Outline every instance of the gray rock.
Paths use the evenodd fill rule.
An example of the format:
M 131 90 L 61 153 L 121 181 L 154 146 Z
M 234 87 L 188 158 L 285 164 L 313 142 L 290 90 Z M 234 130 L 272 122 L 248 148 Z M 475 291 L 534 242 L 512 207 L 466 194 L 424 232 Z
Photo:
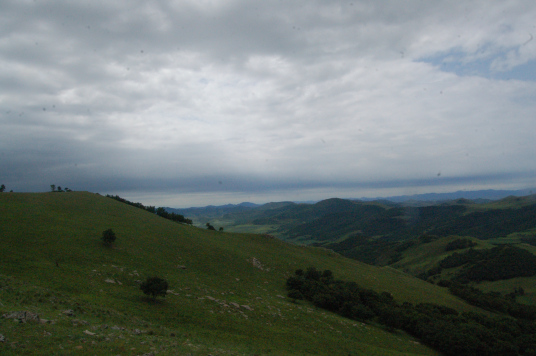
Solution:
M 264 269 L 262 263 L 258 259 L 254 257 L 252 260 L 252 262 L 253 266 L 254 266 L 259 269 L 262 270 Z
M 74 310 L 69 309 L 64 311 L 61 313 L 70 317 L 74 316 Z
M 6 341 L 5 337 L 1 334 L 0 335 L 0 342 L 5 342 Z
M 29 321 L 31 321 L 40 322 L 40 318 L 39 315 L 28 311 L 17 311 L 8 313 L 2 315 L 2 318 L 11 319 L 15 319 L 13 320 L 18 321 L 21 323 L 25 323 Z

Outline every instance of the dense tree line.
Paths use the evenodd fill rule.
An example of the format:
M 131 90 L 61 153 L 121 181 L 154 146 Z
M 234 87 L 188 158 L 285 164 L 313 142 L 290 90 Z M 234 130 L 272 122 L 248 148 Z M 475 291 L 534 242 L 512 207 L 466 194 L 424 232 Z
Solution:
M 183 215 L 174 213 L 170 213 L 166 211 L 164 207 L 160 207 L 156 209 L 156 213 L 157 215 L 166 219 L 181 223 L 189 224 L 191 225 L 192 224 L 192 220 L 185 218 Z
M 107 193 L 106 197 L 111 198 L 118 201 L 135 207 L 138 208 L 148 211 L 152 213 L 156 213 L 156 208 L 153 206 L 145 206 L 142 204 L 138 202 L 135 203 L 127 200 L 117 195 L 108 195 Z
M 469 239 L 467 238 L 458 238 L 448 243 L 445 248 L 445 251 L 450 251 L 464 249 L 476 246 L 477 244 Z
M 318 271 L 313 266 L 305 270 L 297 270 L 294 275 L 288 278 L 286 283 L 289 298 L 308 300 L 316 306 L 339 314 L 351 319 L 364 321 L 372 319 L 384 325 L 390 330 L 401 329 L 419 338 L 424 343 L 447 355 L 536 355 L 536 326 L 534 322 L 504 317 L 492 317 L 477 313 L 460 313 L 450 308 L 431 303 L 423 303 L 415 305 L 408 303 L 398 304 L 388 292 L 381 293 L 361 287 L 354 282 L 336 280 L 330 270 Z
M 536 256 L 526 250 L 508 245 L 494 247 L 491 249 L 484 249 L 480 250 L 470 249 L 464 252 L 456 252 L 440 261 L 439 268 L 452 268 L 466 265 L 459 273 L 455 279 L 460 282 L 481 281 L 493 281 L 513 278 L 518 277 L 526 277 L 536 275 Z
M 536 204 L 525 206 L 526 207 L 506 209 L 496 209 L 479 212 L 475 212 L 465 215 L 457 217 L 452 224 L 448 224 L 442 227 L 435 228 L 431 232 L 438 235 L 445 236 L 451 235 L 472 236 L 481 239 L 487 239 L 497 237 L 504 237 L 513 232 L 520 231 L 525 231 L 536 227 Z
M 135 203 L 127 200 L 116 195 L 108 195 L 107 193 L 106 197 L 111 198 L 118 201 L 147 211 L 169 220 L 171 220 L 179 223 L 192 224 L 192 220 L 186 218 L 182 215 L 174 213 L 170 213 L 166 211 L 164 207 L 155 208 L 155 206 L 145 206 L 138 202 Z
M 403 256 L 404 251 L 414 246 L 431 242 L 440 238 L 439 236 L 429 234 L 425 234 L 402 241 L 398 239 L 386 236 L 378 238 L 374 238 L 366 237 L 360 233 L 349 237 L 341 241 L 328 244 L 318 243 L 312 244 L 312 246 L 322 247 L 330 249 L 347 257 L 361 261 L 370 264 L 384 264 L 388 260 L 387 264 L 392 264 L 400 260 Z
M 536 246 L 536 236 L 531 236 L 527 237 L 524 237 L 520 238 L 520 241 L 531 245 L 534 246 Z
M 516 318 L 536 321 L 536 306 L 526 305 L 518 303 L 515 298 L 518 295 L 523 295 L 525 291 L 521 288 L 516 288 L 516 290 L 508 295 L 504 296 L 497 292 L 491 292 L 485 293 L 476 288 L 454 282 L 441 281 L 439 285 L 448 286 L 450 292 L 466 301 L 470 304 L 477 306 L 490 311 L 498 312 L 508 314 Z

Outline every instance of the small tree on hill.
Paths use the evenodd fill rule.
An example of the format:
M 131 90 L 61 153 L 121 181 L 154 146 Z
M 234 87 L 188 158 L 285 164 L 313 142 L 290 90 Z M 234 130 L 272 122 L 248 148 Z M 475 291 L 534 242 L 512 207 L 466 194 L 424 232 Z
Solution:
M 215 230 L 214 225 L 213 227 L 210 223 L 206 223 L 207 229 L 210 230 Z
M 146 281 L 141 284 L 140 287 L 144 294 L 152 296 L 154 302 L 155 298 L 160 295 L 165 297 L 168 289 L 168 282 L 162 278 L 156 277 L 148 277 Z
M 0 187 L 0 192 L 4 192 L 6 188 L 4 184 L 3 183 Z
M 102 239 L 103 243 L 107 246 L 111 246 L 114 241 L 116 240 L 116 236 L 112 229 L 111 228 L 106 230 L 102 232 Z

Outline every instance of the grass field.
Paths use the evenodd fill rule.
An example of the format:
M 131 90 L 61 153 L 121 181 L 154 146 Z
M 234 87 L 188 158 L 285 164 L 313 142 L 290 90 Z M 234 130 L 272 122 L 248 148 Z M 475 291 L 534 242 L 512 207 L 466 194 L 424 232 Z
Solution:
M 475 310 L 443 289 L 390 268 L 379 268 L 342 257 L 328 250 L 294 245 L 260 235 L 211 231 L 168 221 L 148 212 L 93 193 L 74 192 L 70 193 L 0 193 L 0 233 L 2 237 L 0 271 L 0 315 L 20 310 L 35 313 L 52 323 L 20 323 L 4 318 L 0 319 L 0 332 L 7 340 L 0 343 L 1 355 L 94 355 L 181 354 L 204 355 L 433 355 L 437 353 L 402 333 L 391 333 L 378 326 L 352 321 L 318 309 L 305 302 L 294 302 L 286 297 L 285 280 L 294 270 L 311 266 L 332 270 L 337 278 L 355 281 L 365 287 L 392 293 L 397 301 L 422 302 L 431 301 L 461 310 Z M 169 282 L 168 296 L 154 303 L 139 291 L 139 282 L 154 274 L 164 278 Z M 103 230 L 113 228 L 118 238 L 111 249 L 103 246 L 100 240 Z M 73 316 L 65 315 L 65 310 L 73 310 Z

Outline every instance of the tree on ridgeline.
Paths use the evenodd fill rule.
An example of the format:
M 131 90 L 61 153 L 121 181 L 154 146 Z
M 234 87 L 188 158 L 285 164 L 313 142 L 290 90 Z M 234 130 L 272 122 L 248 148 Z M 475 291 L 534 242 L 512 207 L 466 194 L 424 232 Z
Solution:
M 216 229 L 211 224 L 207 222 L 206 225 L 208 230 L 213 230 L 215 231 Z
M 6 188 L 4 184 L 3 183 L 0 187 L 0 192 L 4 192 Z

